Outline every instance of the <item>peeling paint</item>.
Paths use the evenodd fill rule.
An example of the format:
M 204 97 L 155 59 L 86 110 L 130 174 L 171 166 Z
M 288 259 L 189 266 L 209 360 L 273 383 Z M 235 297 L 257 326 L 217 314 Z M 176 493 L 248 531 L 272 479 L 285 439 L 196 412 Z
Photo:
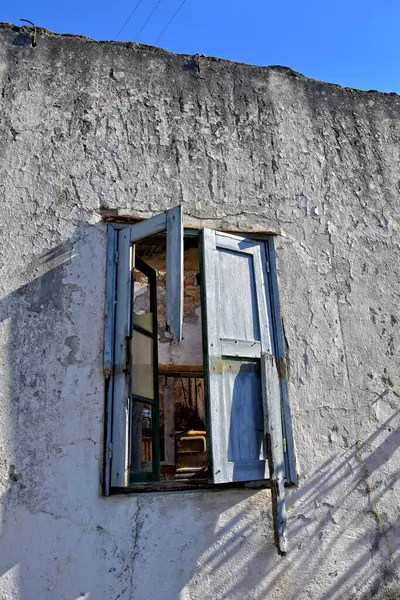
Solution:
M 78 36 L 58 36 L 37 27 L 37 47 L 25 43 L 26 30 L 5 24 L 0 26 L 0 194 L 1 198 L 0 275 L 0 596 L 5 600 L 38 598 L 148 600 L 274 599 L 287 600 L 391 599 L 399 595 L 399 432 L 400 360 L 399 263 L 400 99 L 397 95 L 353 90 L 311 80 L 284 67 L 257 67 L 202 57 L 197 68 L 193 58 L 134 43 L 101 43 Z M 103 362 L 106 236 L 104 220 L 143 219 L 177 204 L 182 203 L 187 226 L 275 233 L 279 289 L 288 358 L 278 366 L 288 382 L 299 472 L 299 488 L 286 490 L 290 549 L 285 561 L 275 554 L 270 490 L 240 489 L 181 491 L 102 497 L 104 394 Z M 187 335 L 198 335 L 194 318 Z M 216 364 L 216 373 L 227 366 Z

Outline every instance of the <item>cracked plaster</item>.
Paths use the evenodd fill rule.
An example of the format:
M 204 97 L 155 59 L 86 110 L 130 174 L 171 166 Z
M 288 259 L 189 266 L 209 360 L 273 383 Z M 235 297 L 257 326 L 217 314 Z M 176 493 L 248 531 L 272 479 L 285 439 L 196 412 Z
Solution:
M 281 599 L 390 598 L 399 591 L 399 409 L 400 379 L 399 286 L 400 100 L 397 95 L 358 91 L 314 81 L 283 67 L 257 67 L 204 57 L 198 59 L 132 43 L 99 42 L 76 36 L 60 36 L 38 29 L 37 47 L 31 48 L 29 31 L 4 24 L 0 28 L 0 259 L 0 494 L 0 596 L 6 600 L 91 598 L 116 600 Z M 290 554 L 283 560 L 274 551 L 269 491 L 196 492 L 103 498 L 101 493 L 104 398 L 102 363 L 104 316 L 106 230 L 101 213 L 146 217 L 181 202 L 188 222 L 234 230 L 276 232 L 280 295 L 291 366 L 289 381 L 300 488 L 288 491 Z

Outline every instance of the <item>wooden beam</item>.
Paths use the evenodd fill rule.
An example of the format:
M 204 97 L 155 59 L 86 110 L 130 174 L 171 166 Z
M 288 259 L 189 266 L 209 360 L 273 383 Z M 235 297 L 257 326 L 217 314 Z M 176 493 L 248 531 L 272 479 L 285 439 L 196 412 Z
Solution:
M 173 363 L 175 364 L 159 364 L 159 375 L 170 376 L 192 377 L 196 377 L 200 378 L 203 377 L 204 373 L 203 365 L 182 365 Z
M 264 407 L 264 425 L 266 438 L 271 484 L 271 494 L 272 498 L 275 542 L 279 554 L 284 555 L 288 552 L 285 495 L 284 483 L 285 475 L 285 464 L 283 443 L 279 379 L 274 356 L 269 353 L 264 353 L 261 358 L 262 383 Z

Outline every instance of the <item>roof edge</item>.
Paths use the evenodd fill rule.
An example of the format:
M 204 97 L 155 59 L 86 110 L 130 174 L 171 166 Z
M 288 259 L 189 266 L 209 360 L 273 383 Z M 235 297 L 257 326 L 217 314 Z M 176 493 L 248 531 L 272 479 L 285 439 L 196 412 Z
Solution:
M 400 97 L 400 94 L 393 92 L 386 92 L 373 89 L 369 90 L 364 90 L 312 78 L 305 75 L 286 66 L 278 65 L 258 65 L 217 57 L 209 56 L 202 54 L 201 58 L 210 62 L 225 63 L 229 63 L 233 65 L 244 66 L 261 71 L 273 71 L 281 73 L 293 78 L 324 85 L 361 94 L 376 94 L 386 96 L 391 96 Z M 36 34 L 48 37 L 80 40 L 87 43 L 102 45 L 108 44 L 114 46 L 131 49 L 151 51 L 155 54 L 190 59 L 199 54 L 192 55 L 184 53 L 177 53 L 171 52 L 161 47 L 139 43 L 134 41 L 98 40 L 84 35 L 68 33 L 58 33 L 36 25 Z M 32 26 L 20 26 L 7 22 L 0 22 L 0 30 L 16 32 L 17 33 L 26 33 L 32 30 Z

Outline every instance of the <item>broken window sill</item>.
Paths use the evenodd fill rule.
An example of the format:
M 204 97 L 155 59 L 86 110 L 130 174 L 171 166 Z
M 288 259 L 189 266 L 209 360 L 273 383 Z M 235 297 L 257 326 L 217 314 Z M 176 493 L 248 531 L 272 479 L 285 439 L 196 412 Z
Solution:
M 195 482 L 186 481 L 166 482 L 139 483 L 124 487 L 113 487 L 109 490 L 111 494 L 124 494 L 143 493 L 160 492 L 205 490 L 210 491 L 218 491 L 232 489 L 262 489 L 271 487 L 270 480 L 264 480 L 248 482 L 237 482 L 222 484 L 214 484 L 204 480 L 199 480 Z

